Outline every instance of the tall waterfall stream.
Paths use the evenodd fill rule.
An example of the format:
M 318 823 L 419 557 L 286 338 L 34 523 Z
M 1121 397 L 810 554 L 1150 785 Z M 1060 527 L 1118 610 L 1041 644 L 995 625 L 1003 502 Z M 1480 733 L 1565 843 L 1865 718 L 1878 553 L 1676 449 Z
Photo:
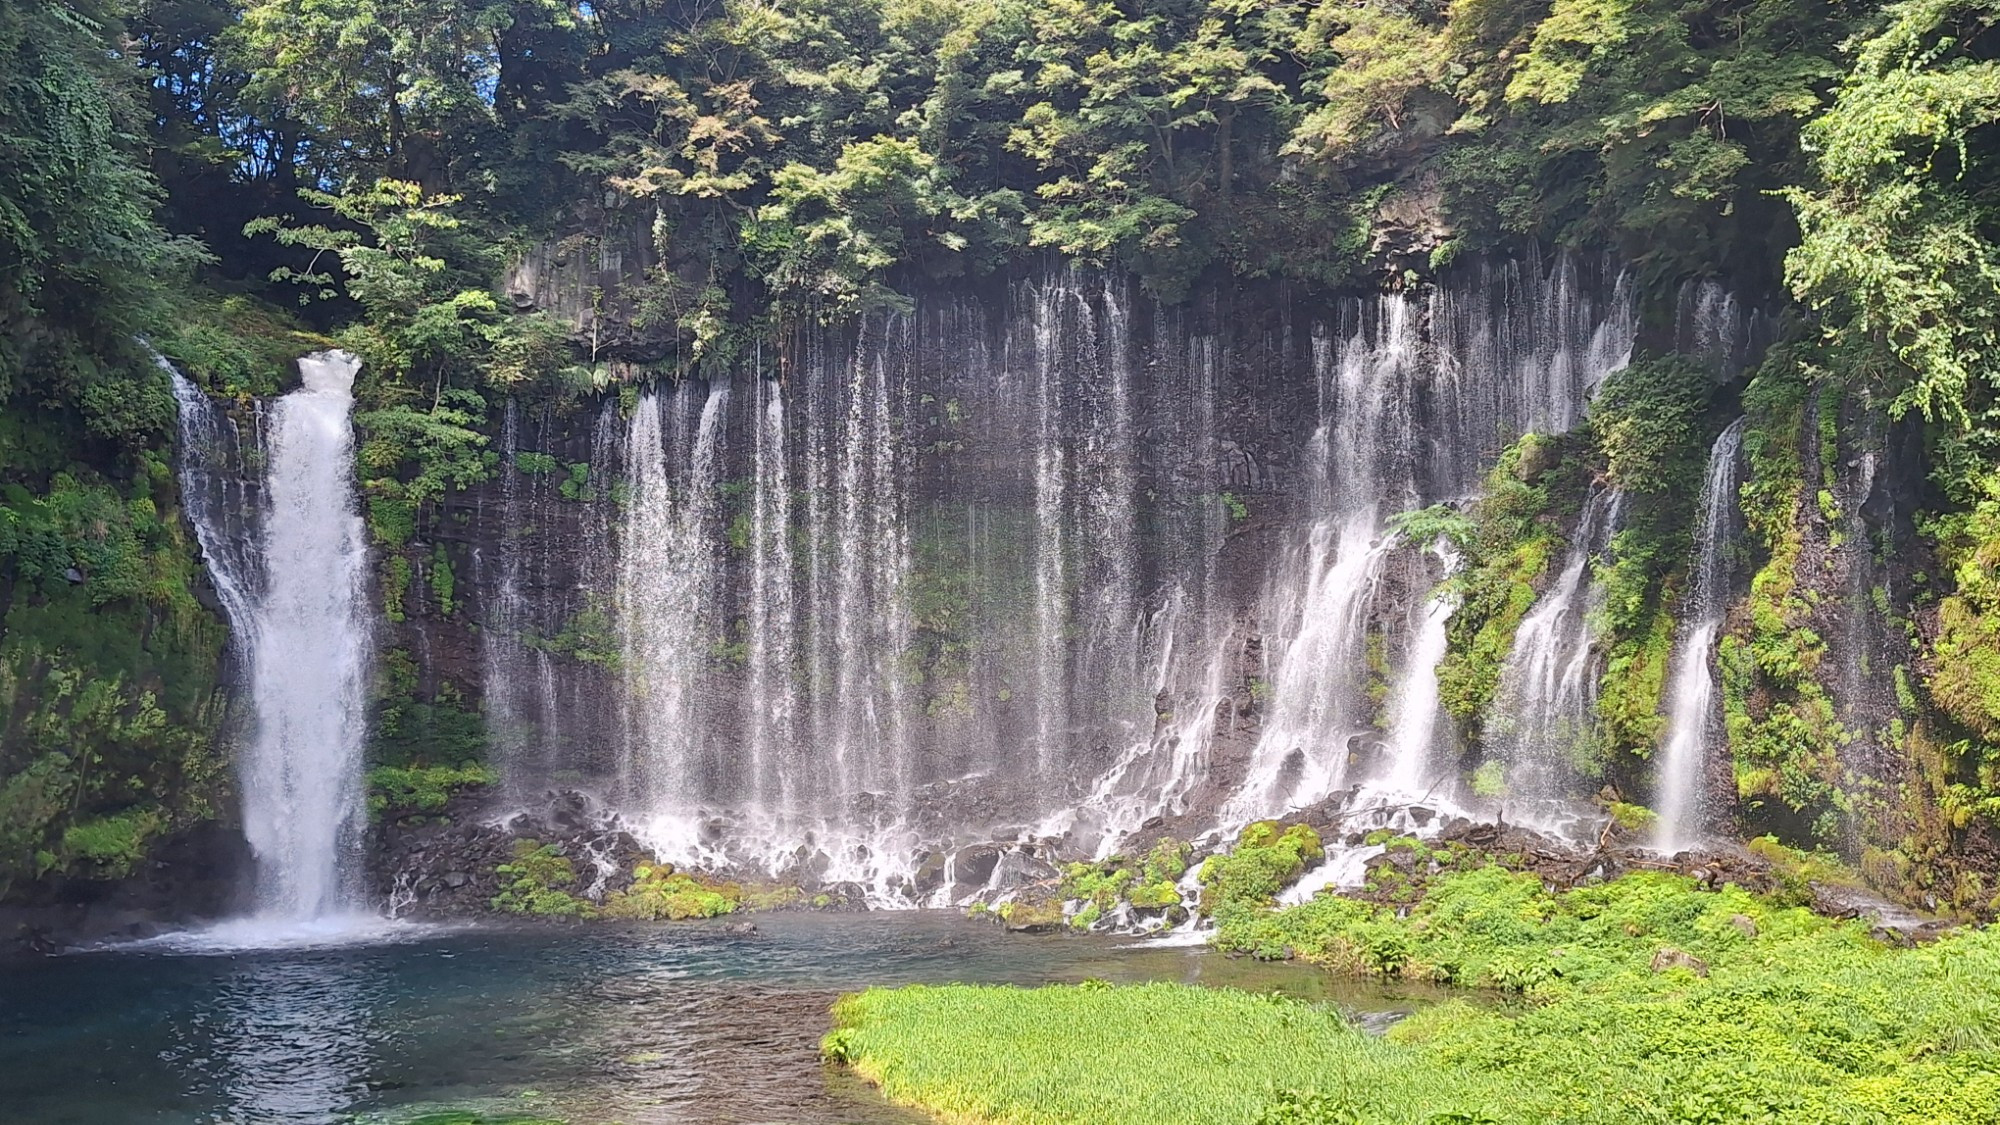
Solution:
M 242 659 L 252 716 L 239 771 L 245 832 L 257 859 L 256 905 L 259 918 L 275 922 L 311 921 L 358 908 L 355 864 L 363 825 L 362 758 L 367 672 L 371 656 L 366 600 L 366 537 L 356 504 L 350 415 L 357 358 L 338 351 L 313 354 L 298 361 L 304 385 L 274 402 L 261 422 L 261 496 L 240 485 L 244 450 L 235 426 L 220 408 L 177 372 L 171 372 L 180 411 L 182 469 L 188 510 Z

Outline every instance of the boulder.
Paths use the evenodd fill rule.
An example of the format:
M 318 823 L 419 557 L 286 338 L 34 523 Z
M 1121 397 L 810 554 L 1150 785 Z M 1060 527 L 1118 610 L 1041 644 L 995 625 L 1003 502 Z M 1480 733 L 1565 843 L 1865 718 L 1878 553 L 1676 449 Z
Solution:
M 1690 970 L 1696 976 L 1706 978 L 1709 974 L 1709 967 L 1704 961 L 1684 951 L 1671 947 L 1662 947 L 1654 956 L 1651 962 L 1651 971 L 1659 973 L 1678 968 Z

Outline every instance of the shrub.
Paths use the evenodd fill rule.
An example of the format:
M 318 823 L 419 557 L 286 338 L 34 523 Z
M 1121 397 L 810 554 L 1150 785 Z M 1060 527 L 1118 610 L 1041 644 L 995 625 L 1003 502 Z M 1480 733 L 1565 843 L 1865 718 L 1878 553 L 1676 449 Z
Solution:
M 608 896 L 603 913 L 609 917 L 643 920 L 678 920 L 715 917 L 734 912 L 743 899 L 741 888 L 734 884 L 710 882 L 666 864 L 646 864 L 635 867 L 633 883 L 626 889 Z
M 1260 906 L 1273 904 L 1279 892 L 1301 875 L 1309 863 L 1318 861 L 1324 855 L 1318 835 L 1310 826 L 1299 824 L 1281 828 L 1276 821 L 1259 821 L 1243 829 L 1233 851 L 1212 856 L 1205 860 L 1198 877 L 1203 889 L 1199 908 L 1204 915 L 1212 915 L 1229 906 Z
M 509 879 L 500 894 L 491 899 L 492 908 L 503 912 L 543 917 L 578 918 L 594 917 L 598 911 L 592 904 L 571 894 L 568 889 L 575 886 L 577 878 L 573 863 L 553 844 L 542 844 L 532 838 L 514 841 L 512 862 L 496 866 L 496 873 Z

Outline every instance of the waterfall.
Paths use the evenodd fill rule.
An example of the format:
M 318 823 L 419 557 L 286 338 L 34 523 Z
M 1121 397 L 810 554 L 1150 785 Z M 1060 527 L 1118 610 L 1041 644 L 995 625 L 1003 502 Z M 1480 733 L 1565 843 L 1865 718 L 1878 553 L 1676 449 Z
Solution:
M 1277 660 L 1270 686 L 1270 718 L 1254 752 L 1246 780 L 1225 812 L 1225 820 L 1239 821 L 1317 800 L 1343 785 L 1352 740 L 1374 733 L 1374 708 L 1366 684 L 1369 617 L 1381 569 L 1395 541 L 1382 530 L 1384 507 L 1401 507 L 1415 497 L 1389 492 L 1411 444 L 1407 416 L 1398 408 L 1419 356 L 1418 318 L 1409 299 L 1385 297 L 1377 320 L 1337 343 L 1321 335 L 1312 340 L 1319 396 L 1319 422 L 1309 442 L 1306 462 L 1314 520 L 1294 558 L 1291 580 L 1279 583 L 1279 617 L 1299 623 Z
M 1724 430 L 1712 446 L 1695 532 L 1695 555 L 1687 594 L 1680 605 L 1680 631 L 1668 680 L 1666 737 L 1661 753 L 1658 776 L 1659 802 L 1658 847 L 1668 854 L 1697 839 L 1708 825 L 1702 803 L 1703 782 L 1710 762 L 1710 748 L 1719 744 L 1721 717 L 1715 698 L 1714 646 L 1729 605 L 1729 561 L 1726 553 L 1738 529 L 1739 466 L 1743 421 L 1740 417 Z
M 663 860 L 723 863 L 858 885 L 875 904 L 936 901 L 935 857 L 969 841 L 1058 838 L 1073 852 L 1108 854 L 1134 833 L 1160 828 L 1185 834 L 1319 800 L 1359 781 L 1413 790 L 1444 760 L 1435 671 L 1451 606 L 1433 597 L 1438 560 L 1389 533 L 1392 514 L 1473 495 L 1496 457 L 1523 432 L 1573 425 L 1598 382 L 1630 355 L 1634 323 L 1629 286 L 1612 263 L 1567 257 L 1475 266 L 1440 288 L 1314 307 L 1287 296 L 1272 317 L 1231 308 L 1222 297 L 1177 307 L 1145 300 L 1129 280 L 1065 267 L 1007 286 L 1003 300 L 944 295 L 849 325 L 802 328 L 768 372 L 644 391 L 622 429 L 617 541 L 617 625 L 624 642 L 622 812 Z
M 795 558 L 792 546 L 792 488 L 786 450 L 786 403 L 780 383 L 759 377 L 755 382 L 756 408 L 752 421 L 754 471 L 750 533 L 751 562 L 747 614 L 749 675 L 746 705 L 749 711 L 747 744 L 753 803 L 785 820 L 796 816 L 800 799 L 796 746 L 799 703 L 795 665 L 799 654 L 794 599 Z
M 710 784 L 702 684 L 718 638 L 714 590 L 720 534 L 715 524 L 727 382 L 706 388 L 684 382 L 670 391 L 656 390 L 643 394 L 632 416 L 626 446 L 630 511 L 622 545 L 619 602 L 632 724 L 621 769 L 624 798 L 635 812 L 648 819 L 648 832 L 684 854 L 692 853 L 699 800 Z M 705 392 L 692 436 L 687 433 L 687 415 L 696 395 Z
M 1071 289 L 1059 283 L 1043 288 L 1035 318 L 1034 504 L 1035 518 L 1035 657 L 1036 743 L 1038 772 L 1046 779 L 1055 772 L 1068 730 L 1067 628 L 1069 624 L 1066 503 L 1068 487 L 1063 422 L 1066 415 L 1065 372 L 1059 364 L 1058 338 Z
M 1360 753 L 1381 752 L 1385 779 L 1420 773 L 1437 729 L 1434 714 L 1383 716 L 1373 700 L 1381 694 L 1405 702 L 1435 688 L 1447 609 L 1432 605 L 1414 620 L 1381 597 L 1384 575 L 1398 544 L 1384 531 L 1388 514 L 1434 502 L 1469 497 L 1503 446 L 1529 431 L 1562 432 L 1575 425 L 1602 379 L 1630 361 L 1638 325 L 1626 274 L 1605 264 L 1608 294 L 1586 282 L 1582 263 L 1565 253 L 1546 271 L 1536 260 L 1481 265 L 1466 282 L 1438 286 L 1423 305 L 1406 295 L 1388 294 L 1349 306 L 1339 337 L 1316 333 L 1312 344 L 1319 412 L 1304 460 L 1308 523 L 1274 576 L 1260 615 L 1276 642 L 1268 718 L 1242 782 L 1223 809 L 1222 821 L 1232 824 L 1312 804 L 1349 784 L 1349 762 Z M 1385 663 L 1397 664 L 1390 683 L 1369 683 Z
M 522 541 L 532 520 L 532 499 L 523 495 L 523 474 L 514 463 L 521 448 L 519 405 L 509 398 L 504 411 L 499 453 L 500 495 L 495 533 L 497 559 L 491 604 L 482 608 L 479 634 L 483 710 L 494 756 L 506 780 L 519 780 L 527 771 L 523 768 L 536 747 L 557 743 L 560 731 L 552 728 L 558 709 L 547 706 L 538 709 L 539 731 L 522 705 L 522 696 L 533 687 L 545 687 L 554 673 L 547 652 L 525 645 L 522 634 L 532 627 L 533 609 L 522 589 L 527 561 Z M 482 571 L 490 562 L 477 550 L 473 561 Z M 536 489 L 532 479 L 525 488 Z
M 1448 650 L 1447 624 L 1459 605 L 1455 594 L 1441 587 L 1429 597 L 1393 709 L 1385 768 L 1379 782 L 1389 793 L 1406 797 L 1421 795 L 1432 772 L 1432 751 L 1441 712 L 1438 666 Z M 1457 554 L 1442 540 L 1433 548 L 1447 575 L 1458 566 Z
M 182 507 L 195 533 L 206 569 L 239 649 L 247 650 L 255 620 L 255 603 L 264 582 L 260 542 L 263 519 L 262 483 L 246 463 L 243 436 L 229 414 L 163 357 L 155 354 L 156 364 L 169 375 L 178 410 L 177 472 Z M 247 661 L 248 651 L 240 651 L 238 657 Z
M 173 383 L 180 406 L 182 476 L 193 522 L 247 672 L 255 725 L 240 767 L 245 830 L 258 861 L 257 902 L 260 916 L 281 920 L 308 920 L 338 914 L 351 903 L 350 882 L 363 822 L 361 762 L 369 639 L 364 606 L 366 547 L 352 476 L 351 386 L 360 361 L 346 353 L 332 350 L 300 359 L 303 386 L 279 399 L 272 409 L 265 453 L 264 492 L 258 548 L 252 552 L 216 500 L 217 477 L 228 472 L 226 420 L 216 406 L 176 372 Z
M 1534 816 L 1563 799 L 1575 774 L 1574 762 L 1586 756 L 1595 733 L 1596 671 L 1592 614 L 1601 591 L 1591 577 L 1592 562 L 1607 548 L 1619 522 L 1623 495 L 1614 489 L 1597 488 L 1589 495 L 1567 549 L 1562 570 L 1517 627 L 1487 721 L 1489 739 L 1505 766 L 1508 796 L 1525 804 Z

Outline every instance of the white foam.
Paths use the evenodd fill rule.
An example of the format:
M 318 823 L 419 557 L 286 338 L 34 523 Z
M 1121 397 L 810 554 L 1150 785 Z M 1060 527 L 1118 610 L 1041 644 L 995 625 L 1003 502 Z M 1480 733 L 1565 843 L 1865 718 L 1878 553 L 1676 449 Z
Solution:
M 226 955 L 263 951 L 283 951 L 409 943 L 451 932 L 464 927 L 397 920 L 369 914 L 340 914 L 308 919 L 256 916 L 229 920 L 201 929 L 172 932 L 138 940 L 102 943 L 86 947 L 85 951 L 152 952 L 186 955 Z

